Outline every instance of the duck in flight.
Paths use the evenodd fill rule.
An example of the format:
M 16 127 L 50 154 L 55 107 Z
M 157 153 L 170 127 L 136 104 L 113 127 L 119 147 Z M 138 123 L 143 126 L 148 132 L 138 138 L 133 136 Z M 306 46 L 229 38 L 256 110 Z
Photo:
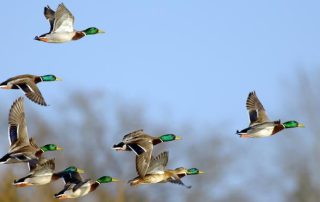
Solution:
M 138 176 L 128 182 L 132 186 L 146 184 L 163 183 L 168 182 L 181 185 L 189 189 L 191 188 L 191 186 L 185 185 L 180 179 L 188 175 L 192 175 L 203 174 L 204 172 L 196 168 L 191 168 L 189 169 L 182 167 L 177 168 L 173 170 L 167 169 L 165 169 L 167 165 L 168 161 L 168 152 L 166 151 L 155 157 L 152 157 L 149 167 L 148 167 L 146 175 L 142 177 Z M 141 166 L 137 160 L 136 162 L 136 169 L 138 174 L 140 173 L 139 169 L 141 169 Z
M 9 117 L 8 136 L 10 145 L 8 153 L 3 156 L 0 160 L 0 164 L 7 164 L 24 162 L 28 162 L 35 159 L 39 160 L 44 152 L 51 151 L 61 150 L 63 149 L 54 144 L 48 144 L 42 147 L 38 147 L 33 138 L 28 139 L 28 134 L 25 115 L 24 109 L 23 98 L 19 97 L 13 104 L 11 108 L 9 113 Z
M 50 159 L 40 158 L 40 160 L 32 160 L 28 162 L 29 167 L 29 171 L 30 171 L 28 175 L 20 179 L 14 181 L 13 185 L 19 187 L 35 186 L 44 185 L 55 181 L 61 178 L 66 175 L 72 174 L 72 172 L 75 172 L 84 173 L 84 171 L 74 166 L 71 166 L 67 168 L 62 171 L 56 173 L 54 172 L 55 168 L 55 161 L 54 159 Z
M 304 124 L 298 122 L 293 120 L 291 121 L 283 122 L 283 124 L 280 120 L 274 121 L 270 121 L 265 110 L 263 106 L 259 100 L 255 92 L 255 91 L 249 93 L 246 103 L 246 107 L 248 111 L 249 115 L 250 122 L 249 127 L 242 130 L 235 132 L 242 138 L 251 138 L 266 137 L 271 136 L 275 134 L 284 129 L 300 127 L 304 127 Z
M 36 40 L 49 43 L 62 43 L 74 40 L 78 40 L 88 35 L 93 35 L 101 33 L 104 33 L 104 31 L 99 29 L 95 27 L 91 27 L 81 31 L 78 31 L 74 29 L 74 17 L 71 12 L 67 9 L 63 3 L 60 3 L 56 11 L 54 11 L 48 6 L 44 8 L 44 14 L 45 18 L 49 21 L 50 27 L 50 31 L 47 33 L 40 36 L 36 36 L 35 39 Z
M 40 105 L 47 106 L 47 105 L 38 87 L 37 88 L 37 83 L 44 82 L 55 81 L 59 81 L 63 80 L 59 78 L 54 75 L 49 75 L 39 76 L 27 74 L 23 74 L 25 75 L 19 75 L 8 79 L 0 84 L 0 88 L 5 89 L 20 89 L 25 93 L 26 97 L 30 99 L 32 101 Z
M 153 148 L 153 146 L 163 142 L 167 142 L 181 139 L 181 137 L 173 134 L 168 134 L 162 135 L 158 137 L 154 137 L 144 133 L 145 132 L 141 129 L 132 132 L 124 136 L 122 141 L 118 144 L 113 146 L 113 150 L 114 149 L 118 151 L 133 151 L 136 155 L 136 161 L 140 163 L 137 164 L 142 166 L 139 170 L 138 168 L 138 174 L 142 177 L 146 175 L 148 169 L 152 154 Z
M 115 182 L 119 181 L 118 179 L 110 177 L 111 176 L 105 176 L 101 177 L 95 181 L 90 179 L 83 180 L 78 172 L 73 172 L 63 176 L 65 183 L 64 189 L 62 190 L 58 193 L 53 196 L 58 199 L 63 199 L 78 198 L 86 195 L 94 191 L 98 188 L 100 184 L 105 183 Z

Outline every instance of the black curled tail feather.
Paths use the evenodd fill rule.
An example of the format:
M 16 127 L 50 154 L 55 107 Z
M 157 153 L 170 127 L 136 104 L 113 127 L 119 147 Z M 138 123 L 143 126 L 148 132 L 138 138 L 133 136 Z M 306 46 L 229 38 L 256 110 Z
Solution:
M 114 147 L 112 148 L 121 148 L 125 145 L 123 144 L 125 143 L 121 142 L 112 146 Z
M 9 156 L 11 155 L 7 154 L 5 155 L 0 159 L 0 163 L 4 163 L 11 157 Z

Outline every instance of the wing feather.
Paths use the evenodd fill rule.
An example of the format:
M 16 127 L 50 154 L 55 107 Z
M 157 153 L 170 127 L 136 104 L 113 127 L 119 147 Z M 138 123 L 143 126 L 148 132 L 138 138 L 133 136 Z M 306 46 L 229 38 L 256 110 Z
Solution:
M 141 147 L 145 148 L 145 152 L 144 152 L 141 154 L 136 156 L 136 170 L 138 174 L 140 177 L 144 177 L 147 173 L 147 169 L 148 170 L 152 154 L 153 146 L 154 145 L 147 143 L 149 144 L 144 144 L 142 143 Z
M 21 90 L 23 90 L 26 96 L 27 97 L 32 101 L 38 104 L 45 106 L 47 106 L 47 105 L 39 89 L 35 83 L 32 80 L 28 79 L 23 79 L 25 80 L 20 80 L 22 81 L 16 84 Z
M 139 129 L 141 130 L 137 130 L 127 134 L 123 137 L 123 141 L 125 142 L 128 142 L 140 137 L 143 135 L 144 135 L 143 129 Z
M 250 126 L 257 124 L 262 123 L 269 121 L 268 117 L 265 110 L 263 106 L 259 100 L 255 92 L 255 91 L 249 93 L 246 103 L 246 107 L 248 111 L 249 115 L 250 122 Z
M 29 143 L 28 133 L 27 128 L 25 116 L 23 100 L 22 96 L 15 101 L 11 107 L 9 114 L 9 118 L 8 123 L 9 124 L 8 133 L 9 140 L 11 147 L 13 147 L 18 144 L 21 145 L 28 145 Z
M 77 172 L 69 172 L 67 173 L 66 173 L 62 176 L 65 182 L 65 184 L 71 183 L 73 184 L 77 184 L 83 181 L 82 180 L 82 179 L 79 173 Z
M 50 27 L 50 29 L 49 33 L 51 33 L 53 29 L 55 17 L 55 11 L 54 11 L 48 6 L 46 7 L 44 7 L 44 14 L 45 18 L 49 21 Z
M 55 13 L 55 19 L 52 32 L 74 32 L 74 17 L 70 11 L 65 7 L 63 3 L 60 3 Z
M 152 157 L 147 171 L 147 174 L 150 174 L 163 173 L 168 162 L 168 156 L 169 152 L 167 151 L 160 153 L 158 156 L 154 157 Z
M 181 185 L 189 189 L 193 186 L 191 186 L 185 185 L 177 175 L 173 175 L 172 177 L 168 179 L 168 182 L 176 184 Z

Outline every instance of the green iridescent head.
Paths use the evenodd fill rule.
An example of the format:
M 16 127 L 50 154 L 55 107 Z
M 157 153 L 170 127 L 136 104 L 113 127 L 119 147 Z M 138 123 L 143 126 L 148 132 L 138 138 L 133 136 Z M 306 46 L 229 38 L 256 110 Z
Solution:
M 82 31 L 83 32 L 87 35 L 92 35 L 100 33 L 106 33 L 102 30 L 97 29 L 99 28 L 93 27 L 89 27 L 91 28 L 88 28 Z
M 59 78 L 54 75 L 43 75 L 45 76 L 40 76 L 41 80 L 46 82 L 47 81 L 59 81 L 63 80 Z
M 100 184 L 103 183 L 107 183 L 120 181 L 118 179 L 110 177 L 111 176 L 105 176 L 101 177 L 95 181 Z
M 304 125 L 305 124 L 299 123 L 296 121 L 286 121 L 288 122 L 284 122 L 283 124 L 285 128 L 293 128 L 300 127 L 304 127 Z
M 173 134 L 166 134 L 159 137 L 159 138 L 161 141 L 166 142 L 175 140 L 179 140 L 182 138 L 179 136 L 177 136 Z
M 200 169 L 195 168 L 191 168 L 187 170 L 187 175 L 193 175 L 202 174 L 205 172 L 198 170 Z
M 74 166 L 71 166 L 67 168 L 62 172 L 73 172 L 84 173 L 84 171 Z
M 56 146 L 58 145 L 52 144 L 48 144 L 44 146 L 43 145 L 40 149 L 44 152 L 51 151 L 63 150 L 63 148 Z

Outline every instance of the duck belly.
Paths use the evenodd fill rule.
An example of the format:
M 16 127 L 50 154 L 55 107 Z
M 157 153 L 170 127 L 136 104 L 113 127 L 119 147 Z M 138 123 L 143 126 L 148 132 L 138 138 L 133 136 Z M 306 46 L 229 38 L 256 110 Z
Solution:
M 52 174 L 48 174 L 48 175 L 35 176 L 31 178 L 28 178 L 24 181 L 33 185 L 44 185 L 50 183 L 52 178 Z
M 58 32 L 56 33 L 51 33 L 47 35 L 46 36 L 47 39 L 49 43 L 61 43 L 71 41 L 75 34 L 76 33 L 70 32 Z
M 250 130 L 248 130 L 247 134 L 252 135 L 254 137 L 267 137 L 272 135 L 273 134 L 274 126 L 265 126 L 267 127 L 255 128 L 254 128 Z
M 140 178 L 138 177 L 130 181 L 130 185 L 135 186 L 133 185 L 148 184 L 159 183 L 168 179 L 167 178 L 165 175 L 159 174 L 154 174 L 150 175 L 151 174 L 144 176 L 146 177 Z

